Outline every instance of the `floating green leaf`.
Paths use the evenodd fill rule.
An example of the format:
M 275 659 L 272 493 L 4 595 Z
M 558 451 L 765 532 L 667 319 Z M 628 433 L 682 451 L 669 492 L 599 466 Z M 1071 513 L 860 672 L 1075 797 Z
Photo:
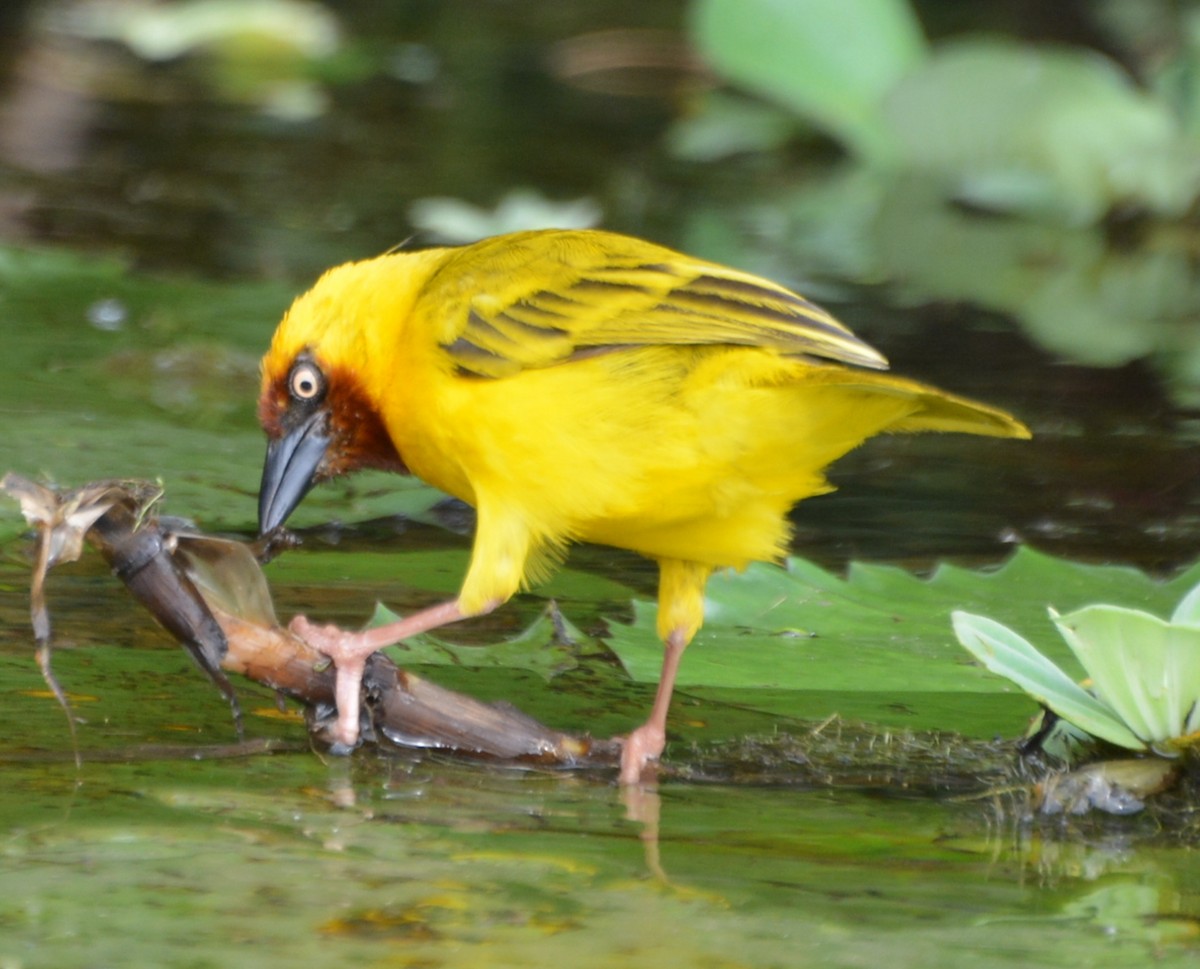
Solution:
M 1085 675 L 1068 646 L 1057 635 L 1046 613 L 1047 605 L 1074 608 L 1108 598 L 1163 613 L 1200 577 L 1200 565 L 1165 584 L 1131 568 L 1076 564 L 1022 548 L 1000 569 L 979 572 L 943 565 L 926 579 L 892 566 L 854 564 L 844 579 L 802 560 L 790 559 L 785 569 L 758 564 L 741 573 L 720 573 L 709 583 L 706 624 L 684 657 L 677 684 L 684 690 L 770 711 L 819 716 L 849 710 L 883 724 L 934 726 L 985 736 L 1006 722 L 1017 733 L 1022 709 L 1032 713 L 1032 705 L 994 703 L 1013 693 L 1010 684 L 967 662 L 951 631 L 951 613 L 956 610 L 990 614 L 1005 622 L 1043 635 L 1048 659 L 1066 670 L 1067 683 Z M 637 601 L 632 625 L 612 623 L 607 641 L 635 681 L 653 683 L 659 676 L 662 652 L 654 629 L 656 610 L 652 603 Z

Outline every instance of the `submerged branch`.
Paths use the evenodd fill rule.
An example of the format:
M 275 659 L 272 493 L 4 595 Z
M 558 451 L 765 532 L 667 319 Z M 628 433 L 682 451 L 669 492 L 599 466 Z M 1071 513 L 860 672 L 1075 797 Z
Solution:
M 240 739 L 242 732 L 240 707 L 226 672 L 238 673 L 304 703 L 312 732 L 319 735 L 334 715 L 334 671 L 327 658 L 277 623 L 266 580 L 251 550 L 242 543 L 202 535 L 154 515 L 153 506 L 162 491 L 143 482 L 101 481 L 70 490 L 45 487 L 10 473 L 0 483 L 1 487 L 20 502 L 24 516 L 38 529 L 38 557 L 32 581 L 32 615 L 48 684 L 57 687 L 49 668 L 50 623 L 44 600 L 45 574 L 55 563 L 79 558 L 84 541 L 96 547 L 136 598 L 183 645 L 230 702 Z M 382 654 L 372 656 L 364 680 L 364 740 L 550 765 L 612 764 L 618 754 L 616 743 L 556 732 L 508 705 L 488 704 L 438 686 L 401 669 Z

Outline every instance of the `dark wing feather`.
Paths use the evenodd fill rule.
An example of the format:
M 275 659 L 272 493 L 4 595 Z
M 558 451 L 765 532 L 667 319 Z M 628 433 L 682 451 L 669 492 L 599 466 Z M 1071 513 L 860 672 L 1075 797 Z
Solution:
M 480 376 L 501 377 L 529 368 L 549 366 L 594 348 L 657 345 L 739 345 L 769 347 L 781 352 L 882 369 L 887 361 L 821 308 L 789 290 L 755 276 L 693 258 L 639 240 L 607 232 L 546 230 L 498 237 L 455 251 L 429 280 L 420 296 L 420 305 L 436 315 L 436 339 L 459 370 Z

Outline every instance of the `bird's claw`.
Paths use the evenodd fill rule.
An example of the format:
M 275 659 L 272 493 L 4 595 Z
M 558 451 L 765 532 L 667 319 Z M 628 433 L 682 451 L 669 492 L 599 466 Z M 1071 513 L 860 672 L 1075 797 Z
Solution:
M 335 689 L 336 721 L 330 725 L 321 727 L 320 731 L 330 743 L 330 752 L 334 754 L 346 754 L 358 746 L 362 738 L 361 713 L 362 709 L 361 694 L 365 662 L 374 649 L 363 649 L 361 636 L 330 624 L 314 624 L 301 614 L 290 620 L 288 630 L 334 662 L 336 674 Z

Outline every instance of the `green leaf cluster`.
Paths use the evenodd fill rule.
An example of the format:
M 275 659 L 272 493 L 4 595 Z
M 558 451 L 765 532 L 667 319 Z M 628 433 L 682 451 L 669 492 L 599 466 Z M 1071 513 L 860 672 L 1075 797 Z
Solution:
M 768 102 L 796 129 L 805 122 L 842 144 L 857 164 L 895 176 L 916 173 L 933 181 L 945 195 L 995 210 L 1033 214 L 1073 224 L 1093 224 L 1116 206 L 1131 204 L 1163 217 L 1185 215 L 1200 190 L 1200 159 L 1188 99 L 1179 93 L 1195 53 L 1181 47 L 1175 68 L 1161 72 L 1174 82 L 1143 91 L 1115 62 L 1094 51 L 1066 47 L 1036 46 L 995 37 L 969 36 L 930 46 L 908 0 L 844 0 L 836 4 L 807 0 L 695 0 L 691 33 L 701 53 L 731 84 Z M 779 126 L 769 123 L 757 106 L 744 121 L 723 93 L 683 122 L 672 138 L 675 150 L 692 158 L 711 159 L 723 153 L 776 147 L 781 141 Z
M 860 157 L 885 160 L 894 150 L 880 111 L 886 93 L 926 58 L 926 46 L 919 24 L 904 0 L 852 0 L 833 4 L 819 0 L 701 0 L 693 7 L 692 34 L 700 49 L 717 69 L 743 87 L 809 120 L 848 145 Z
M 952 618 L 959 641 L 989 669 L 1010 679 L 1067 721 L 1094 736 L 1126 748 L 1174 754 L 1191 745 L 1200 726 L 1200 589 L 1198 585 L 1183 600 L 1167 622 L 1147 612 L 1110 604 L 1090 605 L 1063 616 L 1051 609 L 1050 618 L 1090 678 L 1090 689 L 1084 689 L 1012 629 L 983 616 L 956 610 Z

